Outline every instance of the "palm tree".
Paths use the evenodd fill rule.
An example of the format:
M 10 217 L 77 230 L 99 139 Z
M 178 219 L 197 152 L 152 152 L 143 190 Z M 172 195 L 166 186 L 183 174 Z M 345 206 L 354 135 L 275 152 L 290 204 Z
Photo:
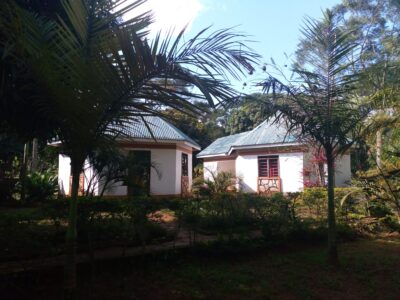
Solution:
M 265 91 L 273 94 L 275 107 L 279 111 L 277 119 L 283 119 L 287 122 L 289 130 L 312 139 L 323 149 L 327 161 L 328 181 L 328 259 L 333 264 L 338 263 L 334 195 L 334 171 L 335 159 L 351 147 L 361 135 L 362 121 L 367 117 L 369 110 L 366 104 L 362 104 L 355 92 L 355 85 L 359 77 L 353 66 L 355 62 L 350 59 L 357 51 L 357 46 L 350 42 L 350 32 L 342 31 L 335 21 L 335 16 L 327 9 L 321 21 L 307 18 L 302 32 L 309 48 L 303 53 L 302 64 L 294 64 L 294 79 L 285 84 L 272 76 L 262 84 Z
M 9 48 L 13 55 L 23 61 L 35 81 L 35 90 L 40 90 L 41 96 L 35 98 L 33 116 L 37 113 L 49 120 L 49 131 L 54 132 L 63 145 L 63 150 L 71 157 L 72 183 L 68 227 L 66 237 L 67 252 L 66 275 L 66 288 L 72 296 L 76 290 L 76 269 L 75 264 L 76 242 L 77 200 L 79 177 L 85 158 L 101 146 L 109 143 L 122 134 L 120 125 L 142 118 L 143 113 L 159 114 L 159 107 L 172 107 L 188 113 L 197 114 L 198 108 L 189 100 L 194 98 L 207 100 L 211 106 L 237 96 L 227 81 L 228 75 L 238 78 L 253 69 L 252 65 L 259 59 L 244 43 L 246 36 L 227 30 L 219 30 L 210 34 L 208 29 L 203 30 L 187 42 L 183 41 L 184 29 L 175 39 L 170 34 L 163 39 L 160 34 L 150 43 L 147 39 L 146 29 L 152 20 L 150 13 L 144 13 L 130 19 L 121 18 L 125 13 L 143 4 L 145 0 L 138 0 L 124 7 L 124 0 L 105 0 L 101 1 L 79 0 L 64 0 L 62 16 L 57 20 L 44 18 L 23 9 L 10 0 L 1 4 L 0 18 L 2 46 Z M 173 89 L 167 82 L 175 80 L 194 87 L 190 89 Z

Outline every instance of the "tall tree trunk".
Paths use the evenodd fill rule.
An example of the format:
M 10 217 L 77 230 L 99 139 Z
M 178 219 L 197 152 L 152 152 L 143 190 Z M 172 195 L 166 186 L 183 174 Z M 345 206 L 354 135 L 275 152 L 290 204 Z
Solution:
M 31 167 L 31 172 L 35 172 L 37 171 L 38 163 L 38 139 L 36 138 L 34 138 L 32 142 L 32 150 Z
M 64 279 L 64 293 L 65 299 L 77 299 L 77 291 L 76 268 L 76 259 L 77 237 L 77 205 L 79 185 L 79 180 L 80 174 L 83 168 L 84 159 L 79 155 L 72 155 L 71 158 L 72 180 L 72 188 L 70 202 L 69 206 L 68 225 L 66 236 L 66 261 Z
M 24 148 L 23 159 L 20 171 L 20 178 L 21 186 L 20 195 L 20 199 L 21 201 L 25 201 L 26 197 L 26 181 L 28 169 L 28 156 L 29 148 L 29 144 L 28 142 L 24 144 Z
M 325 148 L 326 154 L 327 163 L 328 171 L 328 259 L 329 263 L 333 265 L 337 265 L 338 263 L 337 243 L 336 238 L 336 226 L 335 213 L 334 190 L 334 184 L 335 186 L 334 178 L 335 174 L 334 169 L 334 160 L 333 149 L 330 147 Z
M 382 168 L 382 163 L 381 159 L 382 153 L 382 129 L 378 129 L 376 133 L 376 162 L 378 167 L 381 168 Z

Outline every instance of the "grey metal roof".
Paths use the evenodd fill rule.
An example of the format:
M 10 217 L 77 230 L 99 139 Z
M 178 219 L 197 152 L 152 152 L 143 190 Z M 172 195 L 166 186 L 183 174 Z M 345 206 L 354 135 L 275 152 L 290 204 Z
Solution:
M 277 144 L 294 143 L 299 141 L 294 135 L 288 135 L 286 127 L 282 124 L 275 123 L 271 121 L 266 120 L 252 130 L 245 132 L 220 138 L 215 141 L 197 155 L 198 158 L 209 156 L 228 155 L 231 149 L 235 147 L 246 148 L 251 148 L 251 146 L 270 146 Z
M 123 134 L 123 138 L 143 139 L 147 139 L 155 141 L 160 140 L 183 141 L 187 142 L 191 144 L 196 148 L 201 149 L 201 147 L 196 142 L 173 125 L 161 118 L 162 117 L 148 115 L 143 117 L 144 121 L 139 118 L 133 121 L 122 125 L 114 126 L 116 128 Z

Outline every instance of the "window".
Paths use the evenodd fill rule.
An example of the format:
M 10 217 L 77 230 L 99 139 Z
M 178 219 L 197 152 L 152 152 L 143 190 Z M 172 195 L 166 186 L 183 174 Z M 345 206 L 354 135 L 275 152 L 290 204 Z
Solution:
M 182 175 L 180 176 L 188 176 L 188 154 L 184 153 L 182 153 L 181 164 L 182 162 Z
M 279 172 L 278 157 L 276 156 L 259 156 L 258 159 L 258 177 L 279 177 Z

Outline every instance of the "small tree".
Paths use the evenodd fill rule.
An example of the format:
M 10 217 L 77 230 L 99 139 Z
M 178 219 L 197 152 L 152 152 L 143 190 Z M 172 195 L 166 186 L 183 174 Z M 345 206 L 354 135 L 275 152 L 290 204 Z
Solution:
M 318 21 L 310 18 L 306 19 L 302 32 L 308 46 L 308 50 L 303 52 L 302 65 L 295 63 L 293 69 L 294 79 L 285 84 L 271 76 L 262 84 L 265 92 L 273 94 L 274 104 L 279 112 L 277 120 L 284 119 L 290 131 L 295 132 L 313 139 L 322 147 L 327 161 L 328 181 L 328 248 L 329 262 L 335 265 L 338 261 L 336 235 L 336 228 L 334 198 L 334 167 L 335 159 L 351 147 L 361 133 L 361 124 L 368 114 L 367 105 L 361 105 L 359 99 L 355 93 L 355 84 L 358 79 L 358 74 L 353 70 L 354 61 L 350 59 L 357 51 L 356 45 L 350 42 L 350 32 L 342 31 L 337 24 L 335 16 L 327 9 L 322 20 Z

